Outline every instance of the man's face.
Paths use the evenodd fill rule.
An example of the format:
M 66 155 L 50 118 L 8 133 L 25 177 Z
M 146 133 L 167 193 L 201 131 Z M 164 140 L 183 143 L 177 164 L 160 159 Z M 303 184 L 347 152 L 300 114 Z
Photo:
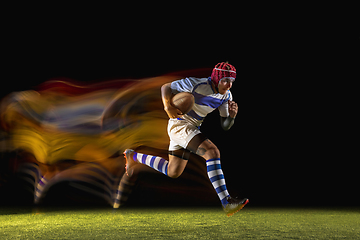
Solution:
M 228 91 L 231 88 L 234 81 L 234 79 L 232 78 L 225 78 L 221 79 L 221 80 L 218 85 L 218 89 L 220 94 L 225 94 L 227 90 Z

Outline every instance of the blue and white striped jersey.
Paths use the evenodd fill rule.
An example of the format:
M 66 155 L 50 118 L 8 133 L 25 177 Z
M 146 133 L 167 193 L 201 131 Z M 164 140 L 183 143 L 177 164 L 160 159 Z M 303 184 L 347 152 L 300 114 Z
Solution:
M 191 77 L 179 80 L 178 80 L 171 83 L 172 94 L 176 94 L 180 92 L 188 92 L 193 94 L 195 98 L 195 103 L 191 111 L 184 115 L 184 119 L 189 121 L 198 126 L 202 125 L 203 120 L 206 116 L 217 108 L 219 108 L 220 116 L 225 117 L 229 117 L 228 106 L 228 100 L 232 100 L 232 95 L 230 91 L 228 91 L 224 94 L 216 93 L 213 90 L 211 86 L 211 82 L 210 78 L 198 78 Z

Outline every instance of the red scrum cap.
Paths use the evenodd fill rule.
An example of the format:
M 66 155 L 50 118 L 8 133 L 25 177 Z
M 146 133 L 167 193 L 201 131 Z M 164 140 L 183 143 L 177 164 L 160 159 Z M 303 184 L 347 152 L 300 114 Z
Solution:
M 214 68 L 211 75 L 211 80 L 215 85 L 217 87 L 219 83 L 222 78 L 233 78 L 235 81 L 236 75 L 236 71 L 235 67 L 230 64 L 226 62 L 220 62 L 222 63 L 218 63 Z

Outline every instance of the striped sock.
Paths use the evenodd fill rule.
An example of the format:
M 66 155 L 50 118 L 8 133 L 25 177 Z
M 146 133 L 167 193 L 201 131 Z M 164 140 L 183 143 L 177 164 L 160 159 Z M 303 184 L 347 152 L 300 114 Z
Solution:
M 224 207 L 228 204 L 228 203 L 227 199 L 225 198 L 229 196 L 226 185 L 225 180 L 221 166 L 220 158 L 213 158 L 215 159 L 210 159 L 206 161 L 207 169 L 207 173 L 210 180 L 214 188 L 217 193 L 220 200 Z
M 134 152 L 133 159 L 135 161 L 146 165 L 166 175 L 167 175 L 168 165 L 169 162 L 166 160 L 160 157 Z
M 136 181 L 136 179 L 127 177 L 127 176 L 125 173 L 123 177 L 122 177 L 117 190 L 116 193 L 114 201 L 113 208 L 119 208 L 120 206 L 125 204 L 128 199 L 128 198 L 132 191 Z

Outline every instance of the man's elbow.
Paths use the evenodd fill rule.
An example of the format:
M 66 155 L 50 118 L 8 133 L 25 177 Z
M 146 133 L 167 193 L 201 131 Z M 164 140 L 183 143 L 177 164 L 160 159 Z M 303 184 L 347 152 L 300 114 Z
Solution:
M 234 122 L 234 119 L 232 118 L 221 117 L 221 127 L 222 127 L 224 131 L 226 131 L 231 130 L 229 129 L 233 126 Z
M 230 130 L 231 126 L 222 126 L 222 128 L 225 132 L 226 131 Z

